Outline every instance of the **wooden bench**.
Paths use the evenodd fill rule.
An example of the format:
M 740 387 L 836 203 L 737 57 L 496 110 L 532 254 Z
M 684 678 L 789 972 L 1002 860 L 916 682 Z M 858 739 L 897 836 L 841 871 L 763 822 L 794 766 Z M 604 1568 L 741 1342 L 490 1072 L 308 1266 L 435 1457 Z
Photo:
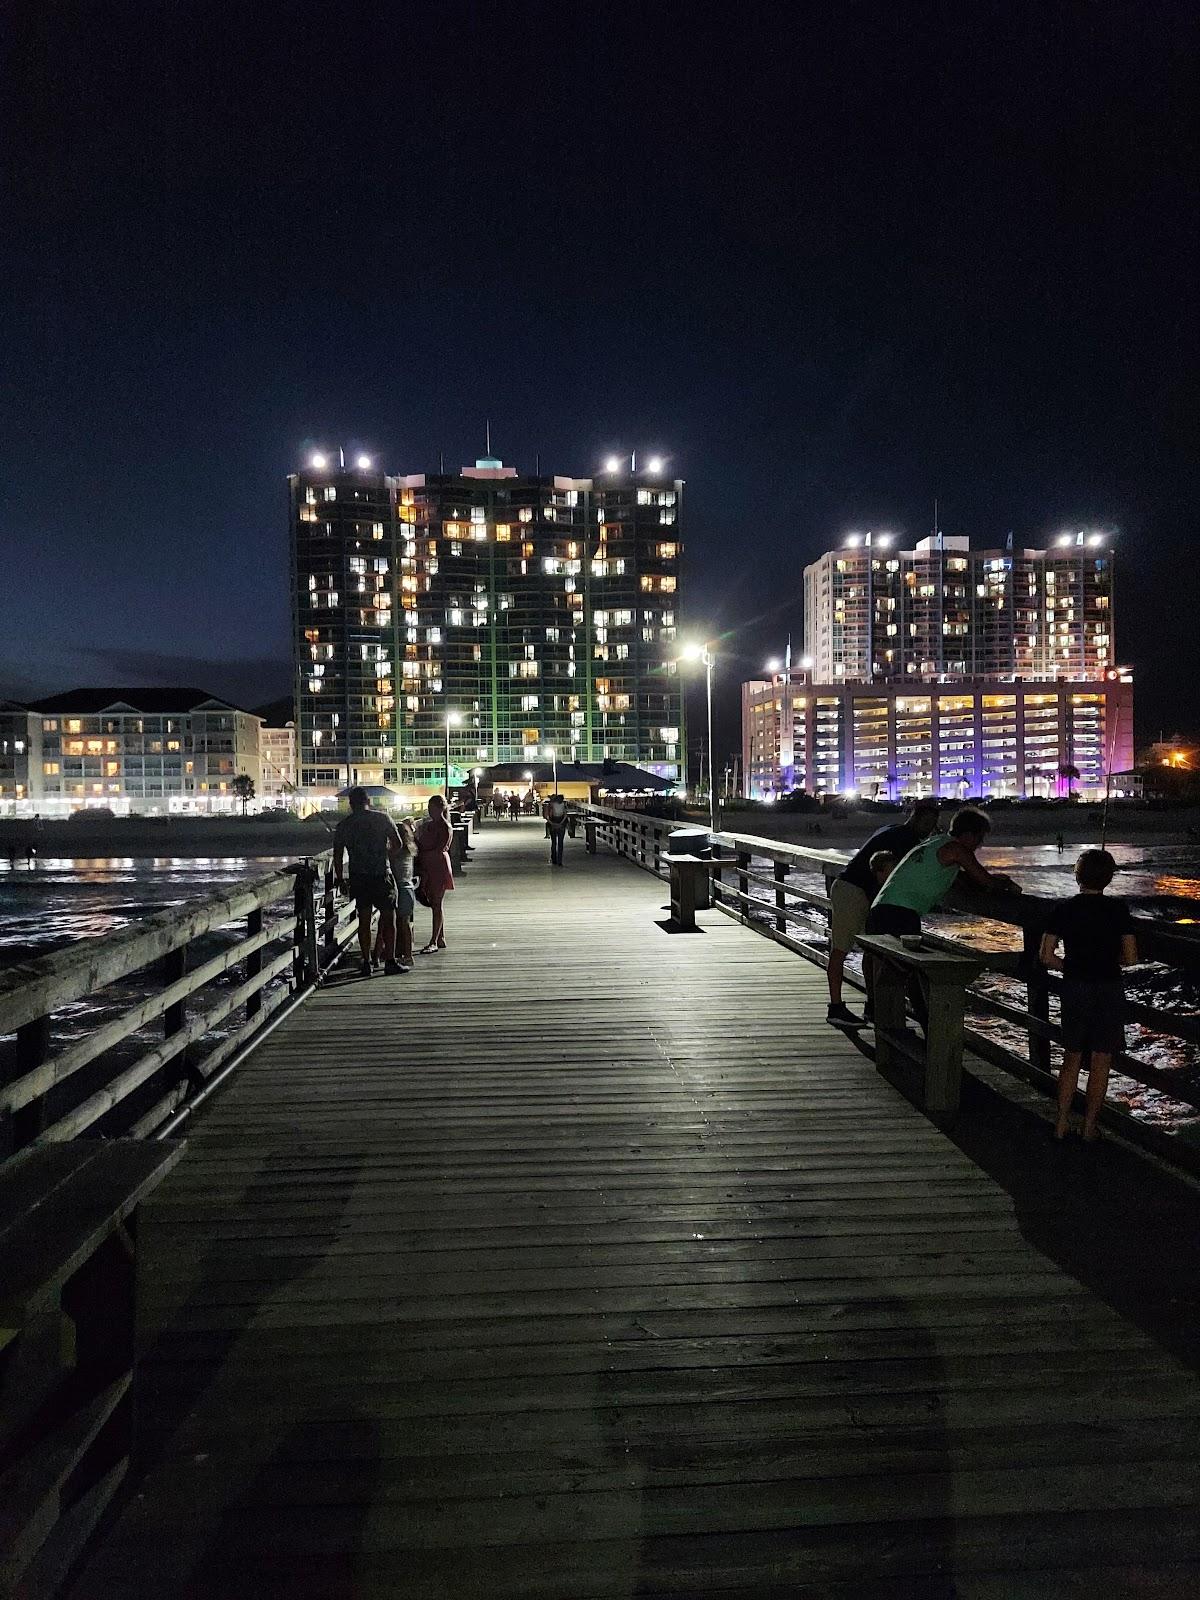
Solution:
M 684 931 L 696 931 L 696 910 L 709 908 L 711 903 L 710 886 L 711 861 L 694 856 L 678 854 L 665 857 L 669 867 L 671 920 L 677 929 Z
M 137 1207 L 182 1155 L 183 1143 L 129 1141 L 50 1144 L 30 1147 L 0 1168 L 0 1594 L 36 1598 L 55 1594 L 126 1472 L 132 1447 Z
M 876 1045 L 876 1066 L 884 1071 L 900 1060 L 915 1062 L 922 1070 L 922 1105 L 933 1115 L 953 1115 L 960 1102 L 966 989 L 984 969 L 984 963 L 930 947 L 910 948 L 894 935 L 861 935 L 857 941 L 873 968 L 867 990 L 872 996 Z M 920 982 L 929 1016 L 924 1048 L 912 1041 L 906 1030 L 905 994 L 914 977 Z

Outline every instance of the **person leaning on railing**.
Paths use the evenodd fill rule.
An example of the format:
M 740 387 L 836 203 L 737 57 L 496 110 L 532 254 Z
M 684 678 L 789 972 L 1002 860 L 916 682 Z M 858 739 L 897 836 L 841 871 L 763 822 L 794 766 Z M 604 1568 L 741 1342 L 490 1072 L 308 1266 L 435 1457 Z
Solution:
M 833 1026 L 855 1030 L 863 1024 L 842 1001 L 845 960 L 858 935 L 865 931 L 868 913 L 880 886 L 872 864 L 875 855 L 885 851 L 900 859 L 936 830 L 940 803 L 935 797 L 915 801 L 905 820 L 877 829 L 855 854 L 830 886 L 830 949 L 827 970 L 829 997 L 827 1020 Z
M 981 811 L 967 806 L 955 813 L 948 832 L 936 834 L 914 848 L 900 861 L 874 900 L 866 920 L 866 933 L 902 936 L 922 933 L 922 917 L 934 909 L 962 875 L 973 885 L 988 892 L 1020 894 L 1019 884 L 1006 875 L 989 872 L 975 857 L 991 829 L 990 819 Z M 918 984 L 911 996 L 918 1019 L 924 1028 L 926 1009 Z

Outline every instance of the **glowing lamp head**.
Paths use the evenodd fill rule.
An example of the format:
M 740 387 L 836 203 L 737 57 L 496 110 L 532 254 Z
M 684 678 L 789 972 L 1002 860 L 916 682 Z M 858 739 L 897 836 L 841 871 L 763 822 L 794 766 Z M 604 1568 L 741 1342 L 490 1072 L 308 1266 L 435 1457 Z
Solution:
M 310 466 L 314 469 L 320 471 L 325 469 L 328 464 L 328 458 L 323 452 L 314 452 L 310 458 Z
M 771 658 L 765 665 L 765 670 L 769 673 L 778 673 L 781 669 L 781 661 L 777 658 Z
M 372 464 L 372 458 L 366 454 L 359 454 L 356 458 L 356 465 L 359 470 L 369 470 Z
M 1061 548 L 1069 546 L 1072 542 L 1072 536 L 1068 533 L 1064 533 L 1057 538 L 1056 545 Z
M 687 661 L 692 662 L 696 662 L 702 659 L 704 652 L 704 645 L 700 643 L 692 642 L 684 646 L 682 653 L 682 658 Z
M 605 464 L 605 470 L 610 473 L 615 473 L 621 470 L 622 462 L 620 457 L 613 455 L 607 458 Z
M 1094 533 L 1089 536 L 1087 540 L 1088 545 L 1092 547 L 1096 547 L 1100 545 L 1104 542 L 1102 534 Z
M 531 771 L 526 771 L 523 775 L 524 781 L 528 783 L 532 782 L 533 775 Z
M 862 536 L 856 533 L 848 536 L 846 541 L 847 547 L 854 548 L 861 546 L 862 542 Z
M 445 720 L 448 727 L 460 724 L 462 720 L 461 714 L 455 711 L 447 712 Z
M 892 535 L 889 533 L 882 533 L 874 536 L 874 543 L 885 548 L 890 546 L 892 542 Z
M 810 656 L 805 656 L 801 658 L 800 666 L 804 670 L 811 670 L 814 665 L 814 659 Z
M 664 461 L 662 457 L 658 455 L 652 455 L 647 462 L 647 471 L 653 474 L 661 473 L 664 467 Z

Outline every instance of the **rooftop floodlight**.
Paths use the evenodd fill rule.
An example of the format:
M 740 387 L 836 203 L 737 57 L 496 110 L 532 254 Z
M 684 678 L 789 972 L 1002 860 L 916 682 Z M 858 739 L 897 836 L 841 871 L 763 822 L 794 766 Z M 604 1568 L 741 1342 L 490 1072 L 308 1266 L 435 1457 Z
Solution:
M 1099 533 L 1092 533 L 1088 538 L 1087 542 L 1089 546 L 1098 546 L 1104 542 L 1104 536 Z
M 770 673 L 778 673 L 781 669 L 781 661 L 777 658 L 771 658 L 765 665 L 765 670 Z
M 884 532 L 874 536 L 874 542 L 882 547 L 887 547 L 891 545 L 892 541 L 892 534 Z
M 682 658 L 687 661 L 698 661 L 703 658 L 705 647 L 703 643 L 691 642 L 683 646 Z
M 323 470 L 327 467 L 328 463 L 326 455 L 320 452 L 314 452 L 310 459 L 310 464 L 313 469 L 318 470 Z
M 814 665 L 814 658 L 807 655 L 801 658 L 801 668 L 804 670 L 811 670 Z
M 356 466 L 361 470 L 369 470 L 372 464 L 372 458 L 364 453 L 357 455 Z
M 853 548 L 862 545 L 862 535 L 855 533 L 851 533 L 847 538 L 846 542 L 847 546 Z
M 605 470 L 610 473 L 615 473 L 621 470 L 622 465 L 622 461 L 620 457 L 613 455 L 607 458 L 605 464 Z
M 663 458 L 658 455 L 653 455 L 648 459 L 647 466 L 647 471 L 653 474 L 660 473 L 663 469 L 665 464 Z
M 1069 533 L 1064 533 L 1057 538 L 1056 543 L 1058 547 L 1064 547 L 1068 546 L 1073 542 L 1072 537 Z

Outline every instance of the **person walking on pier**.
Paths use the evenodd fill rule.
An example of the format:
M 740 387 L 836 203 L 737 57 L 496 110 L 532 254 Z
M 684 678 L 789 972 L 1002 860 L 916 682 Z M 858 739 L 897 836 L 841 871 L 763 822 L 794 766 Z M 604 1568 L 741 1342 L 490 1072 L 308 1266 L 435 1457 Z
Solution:
M 394 960 L 397 890 L 391 864 L 404 849 L 395 823 L 381 811 L 373 810 L 366 789 L 356 786 L 348 792 L 349 814 L 338 823 L 333 836 L 334 879 L 337 890 L 349 893 L 356 903 L 362 977 L 372 976 L 372 912 L 379 912 L 379 930 L 385 973 L 394 974 L 406 970 Z M 344 874 L 344 859 L 349 856 L 349 874 Z
M 843 978 L 846 958 L 858 935 L 865 930 L 869 910 L 880 886 L 872 869 L 872 857 L 884 851 L 900 860 L 933 832 L 937 824 L 940 803 L 936 798 L 917 800 L 902 823 L 887 825 L 873 833 L 830 886 L 831 922 L 831 944 L 827 972 L 829 999 L 827 1021 L 834 1026 L 852 1029 L 862 1026 L 862 1020 L 855 1016 L 842 1001 Z
M 567 802 L 561 794 L 556 792 L 547 799 L 543 808 L 550 844 L 550 865 L 563 867 L 563 852 L 569 814 Z
M 416 832 L 419 898 L 429 905 L 432 913 L 432 928 L 430 940 L 420 953 L 431 954 L 445 948 L 443 901 L 446 893 L 455 889 L 449 849 L 452 839 L 452 831 L 447 814 L 447 803 L 442 795 L 433 795 L 428 802 L 428 815 Z
M 1089 1055 L 1082 1138 L 1088 1143 L 1098 1138 L 1098 1118 L 1104 1103 L 1113 1058 L 1124 1049 L 1125 996 L 1121 968 L 1136 964 L 1138 958 L 1133 920 L 1125 901 L 1103 895 L 1117 870 L 1114 857 L 1104 849 L 1083 850 L 1074 869 L 1080 893 L 1054 907 L 1041 941 L 1040 960 L 1046 966 L 1063 974 L 1060 1015 L 1064 1053 L 1058 1084 L 1055 1140 L 1065 1140 L 1084 1053 Z

